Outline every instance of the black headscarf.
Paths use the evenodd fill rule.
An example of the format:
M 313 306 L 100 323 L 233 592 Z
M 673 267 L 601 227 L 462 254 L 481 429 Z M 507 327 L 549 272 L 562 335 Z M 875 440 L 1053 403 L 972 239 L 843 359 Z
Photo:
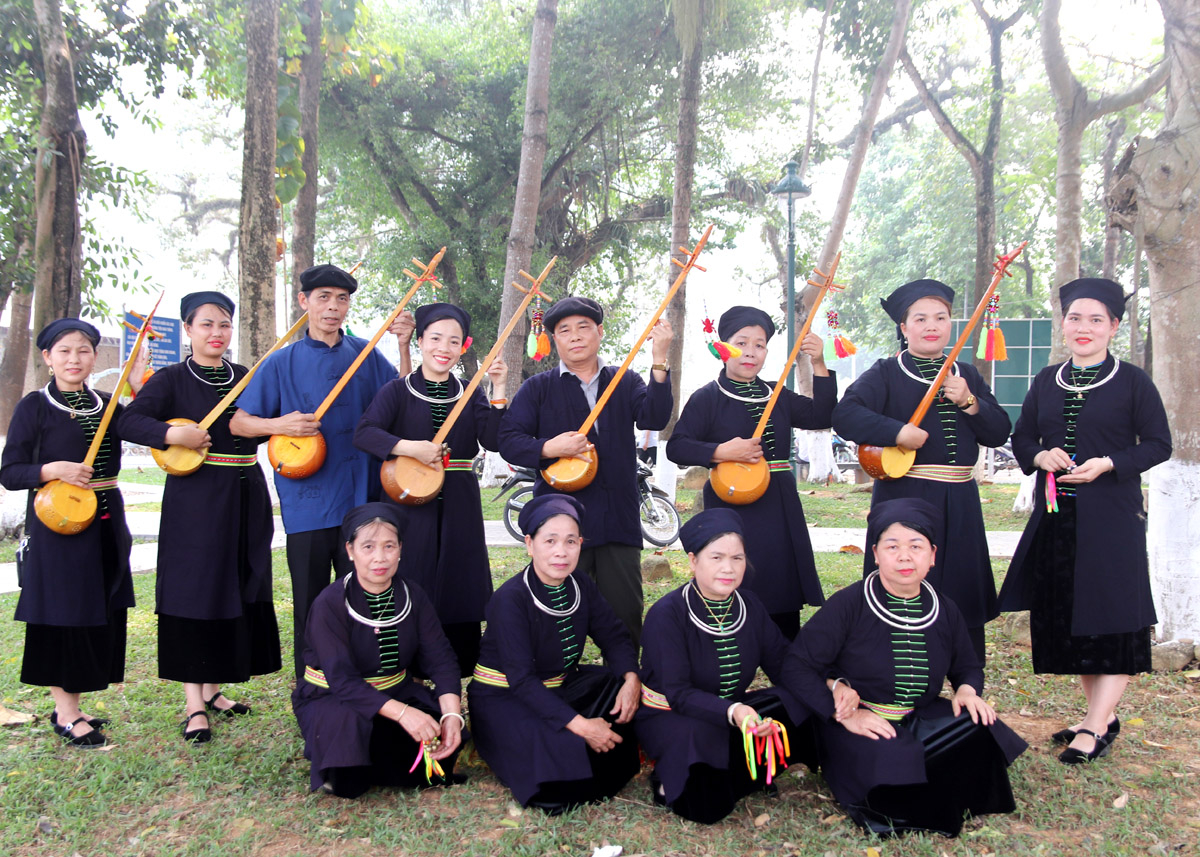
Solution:
M 872 546 L 877 544 L 883 532 L 896 522 L 925 536 L 932 543 L 934 539 L 934 534 L 939 529 L 942 517 L 939 511 L 929 502 L 919 498 L 898 498 L 877 503 L 871 508 L 868 518 L 867 545 Z
M 757 307 L 743 306 L 733 306 L 724 312 L 718 321 L 718 334 L 721 340 L 727 341 L 738 331 L 745 327 L 752 326 L 758 326 L 764 329 L 768 342 L 776 331 L 775 324 L 767 313 Z
M 1126 297 L 1121 286 L 1112 280 L 1101 278 L 1079 278 L 1064 285 L 1059 289 L 1060 301 L 1063 314 L 1066 314 L 1071 303 L 1079 299 L 1095 299 L 1103 304 L 1114 318 L 1121 320 L 1124 314 Z
M 462 330 L 462 337 L 464 341 L 470 336 L 470 316 L 465 310 L 448 303 L 433 303 L 420 306 L 415 313 L 415 337 L 419 339 L 429 325 L 439 320 L 452 319 L 459 323 Z
M 937 298 L 944 301 L 952 307 L 955 295 L 954 291 L 944 283 L 931 279 L 918 279 L 905 284 L 894 290 L 887 298 L 881 299 L 880 303 L 889 316 L 896 324 L 896 332 L 902 348 L 907 345 L 906 340 L 900 330 L 899 325 L 905 322 L 908 310 L 917 301 L 927 297 Z
M 39 350 L 46 351 L 50 350 L 54 344 L 65 335 L 73 331 L 80 331 L 91 342 L 93 349 L 97 347 L 101 339 L 101 335 L 97 328 L 90 324 L 77 318 L 63 318 L 50 322 L 39 333 L 36 338 L 36 345 Z
M 372 502 L 355 507 L 345 514 L 341 527 L 342 542 L 353 542 L 356 533 L 366 524 L 376 520 L 381 520 L 395 527 L 398 538 L 402 541 L 406 531 L 407 521 L 407 512 L 400 507 L 392 504 L 380 502 Z
M 548 519 L 557 515 L 566 515 L 576 520 L 582 534 L 585 509 L 582 503 L 574 497 L 558 493 L 539 495 L 528 501 L 519 513 L 518 526 L 526 536 L 533 536 Z
M 715 508 L 702 511 L 686 521 L 680 529 L 679 538 L 686 553 L 697 554 L 706 546 L 719 537 L 729 533 L 735 533 L 744 538 L 743 522 L 739 513 L 731 509 L 723 508 Z
M 190 323 L 192 315 L 201 305 L 210 304 L 222 307 L 232 319 L 235 309 L 235 303 L 227 296 L 217 291 L 200 291 L 185 295 L 180 304 L 180 318 L 184 321 Z

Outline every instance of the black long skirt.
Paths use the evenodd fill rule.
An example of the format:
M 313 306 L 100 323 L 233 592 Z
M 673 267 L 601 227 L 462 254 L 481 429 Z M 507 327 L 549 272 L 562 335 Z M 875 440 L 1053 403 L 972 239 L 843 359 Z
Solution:
M 1075 581 L 1076 521 L 1077 508 L 1075 498 L 1059 496 L 1059 511 L 1043 515 L 1033 539 L 1026 562 L 1031 564 L 1033 589 L 1030 617 L 1033 669 L 1038 674 L 1083 675 L 1131 675 L 1151 670 L 1150 627 L 1130 632 L 1099 635 L 1077 636 L 1071 633 Z
M 57 626 L 27 623 L 20 679 L 22 683 L 38 686 L 59 687 L 70 693 L 81 693 L 102 690 L 112 684 L 124 682 L 127 609 L 108 607 L 105 625 L 93 626 Z M 117 555 L 116 538 L 109 519 L 103 518 L 93 525 L 101 527 L 102 566 L 106 593 L 112 593 L 117 587 L 121 564 Z
M 242 616 L 226 619 L 197 619 L 158 613 L 158 673 L 160 678 L 178 682 L 223 684 L 245 682 L 252 676 L 272 673 L 281 669 L 281 652 L 278 627 L 273 604 L 269 601 L 242 602 Z M 249 492 L 243 479 L 237 556 L 239 585 L 244 593 L 249 571 Z

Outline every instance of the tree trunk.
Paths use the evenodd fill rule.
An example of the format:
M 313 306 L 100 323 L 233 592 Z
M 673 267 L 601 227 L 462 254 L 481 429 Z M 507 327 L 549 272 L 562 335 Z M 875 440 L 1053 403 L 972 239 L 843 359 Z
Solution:
M 1127 125 L 1122 117 L 1118 117 L 1108 124 L 1109 131 L 1102 156 L 1103 176 L 1103 186 L 1106 194 L 1111 190 L 1118 146 Z M 1114 280 L 1117 261 L 1120 250 L 1121 229 L 1117 224 L 1111 222 L 1106 225 L 1103 261 L 1101 277 Z
M 300 163 L 307 178 L 296 198 L 293 214 L 292 253 L 292 294 L 299 293 L 299 273 L 315 264 L 315 252 L 318 179 L 318 138 L 320 90 L 325 58 L 322 46 L 322 0 L 303 0 L 303 12 L 307 19 L 302 28 L 308 52 L 301 57 L 298 93 L 299 108 L 301 116 L 301 135 L 304 145 Z M 290 316 L 294 322 L 302 312 L 296 300 L 290 300 Z
M 1149 530 L 1151 573 L 1162 636 L 1168 639 L 1200 637 L 1200 559 L 1200 407 L 1200 376 L 1195 367 L 1196 342 L 1200 336 L 1200 289 L 1195 287 L 1200 247 L 1200 115 L 1196 101 L 1200 93 L 1200 24 L 1190 0 L 1159 0 L 1166 23 L 1165 46 L 1169 65 L 1168 106 L 1163 128 L 1154 139 L 1140 139 L 1128 171 L 1135 182 L 1132 196 L 1133 228 L 1143 237 L 1149 278 L 1154 376 L 1170 420 L 1174 445 L 1173 459 L 1151 471 Z
M 247 80 L 238 257 L 239 265 L 240 328 L 238 360 L 252 366 L 270 347 L 276 339 L 276 304 L 275 293 L 277 214 L 274 183 L 276 144 L 278 27 L 279 0 L 245 0 L 245 32 L 247 52 Z
M 37 215 L 33 314 L 34 328 L 39 330 L 56 317 L 79 316 L 81 308 L 81 243 L 78 192 L 86 146 L 86 136 L 80 123 L 73 73 L 73 64 L 58 0 L 35 0 L 34 4 L 45 74 L 44 101 L 35 174 L 35 202 Z M 42 368 L 38 376 L 43 380 L 49 377 Z
M 1122 93 L 1092 99 L 1070 69 L 1063 47 L 1058 22 L 1061 0 L 1046 0 L 1040 19 L 1041 46 L 1049 83 L 1055 99 L 1055 116 L 1058 127 L 1056 150 L 1056 205 L 1055 272 L 1050 292 L 1053 321 L 1051 363 L 1064 360 L 1067 352 L 1060 335 L 1062 315 L 1058 297 L 1058 287 L 1080 276 L 1082 217 L 1082 137 L 1087 126 L 1096 119 L 1141 102 L 1158 90 L 1166 80 L 1168 64 L 1164 63 L 1139 83 Z
M 502 331 L 521 302 L 522 295 L 509 285 L 515 281 L 525 288 L 530 284 L 517 274 L 522 269 L 536 276 L 539 272 L 530 270 L 535 239 L 535 230 L 542 183 L 542 174 L 548 143 L 549 86 L 553 36 L 557 20 L 558 0 L 538 0 L 532 29 L 521 154 L 512 222 L 510 227 L 502 289 L 502 300 L 497 332 Z M 508 366 L 507 395 L 511 398 L 522 382 L 528 323 L 521 321 L 500 354 Z
M 25 289 L 15 289 L 9 299 L 11 307 L 8 336 L 3 358 L 0 362 L 0 433 L 6 433 L 13 411 L 24 393 L 24 386 L 31 346 L 30 321 L 34 295 Z M 38 365 L 43 364 L 38 355 Z
M 680 87 L 674 169 L 670 258 L 685 264 L 689 255 L 682 248 L 691 249 L 699 236 L 691 236 L 690 226 L 699 118 L 698 114 L 703 58 L 703 21 L 700 21 L 690 53 L 685 53 L 680 64 Z M 674 332 L 668 355 L 673 401 L 671 421 L 660 434 L 660 445 L 670 438 L 681 407 L 682 390 L 681 385 L 684 348 L 686 336 L 686 297 L 687 285 L 685 281 L 667 308 L 666 317 Z M 667 289 L 673 284 L 681 269 L 675 264 L 668 264 Z

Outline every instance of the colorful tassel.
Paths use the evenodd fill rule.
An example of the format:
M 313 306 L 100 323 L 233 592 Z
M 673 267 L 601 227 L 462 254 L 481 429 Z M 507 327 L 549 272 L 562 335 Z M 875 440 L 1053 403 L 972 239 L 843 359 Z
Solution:
M 999 326 L 998 318 L 999 310 L 999 298 L 998 294 L 993 294 L 986 309 L 986 315 L 985 328 L 981 334 L 976 354 L 977 358 L 990 361 L 1003 361 L 1007 359 L 1007 350 L 1003 332 Z
M 1045 488 L 1047 512 L 1052 513 L 1058 512 L 1056 481 L 1054 473 L 1047 473 Z
M 473 343 L 473 337 L 467 336 L 462 346 L 462 353 L 466 353 Z
M 526 352 L 527 357 L 531 359 L 537 360 L 538 340 L 538 336 L 531 331 L 527 337 Z
M 768 718 L 755 724 L 751 722 L 751 717 L 747 716 L 742 723 L 743 747 L 748 771 L 752 780 L 757 780 L 759 766 L 764 771 L 766 784 L 770 785 L 780 769 L 788 767 L 788 757 L 790 753 L 790 744 L 785 726 L 781 723 Z
M 435 775 L 444 779 L 445 773 L 439 762 L 433 758 L 430 744 L 422 742 L 421 746 L 415 759 L 408 773 L 413 773 L 420 764 L 424 763 L 424 775 L 428 783 L 433 784 L 433 776 Z
M 549 336 L 543 331 L 538 335 L 537 344 L 537 350 L 534 359 L 539 361 L 549 355 L 551 350 L 551 345 Z
M 836 310 L 829 310 L 827 314 L 827 322 L 832 336 L 825 342 L 824 355 L 826 360 L 841 359 L 857 353 L 857 347 L 846 337 L 841 334 L 839 327 L 838 314 Z
M 707 314 L 707 308 L 705 304 L 706 316 L 702 323 L 704 333 L 709 337 L 707 345 L 711 354 L 723 362 L 740 357 L 742 353 L 741 349 L 712 337 L 715 331 L 714 321 Z
M 540 293 L 535 298 L 535 302 L 531 314 L 531 327 L 526 350 L 528 357 L 535 361 L 540 361 L 550 353 L 550 341 L 543 325 L 543 316 L 542 299 Z

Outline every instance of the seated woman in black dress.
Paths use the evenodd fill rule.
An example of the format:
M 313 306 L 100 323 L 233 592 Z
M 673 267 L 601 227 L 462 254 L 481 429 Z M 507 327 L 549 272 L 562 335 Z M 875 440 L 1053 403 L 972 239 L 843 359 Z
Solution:
M 754 593 L 739 591 L 747 568 L 741 516 L 733 510 L 716 507 L 693 516 L 681 529 L 680 538 L 688 557 L 693 580 L 658 600 L 647 613 L 642 638 L 642 704 L 635 721 L 639 742 L 656 767 L 651 778 L 654 802 L 669 806 L 678 816 L 704 823 L 714 823 L 728 816 L 739 799 L 768 784 L 765 770 L 752 779 L 744 752 L 743 723 L 767 740 L 783 726 L 789 739 L 790 755 L 776 759 L 780 770 L 800 752 L 803 739 L 795 726 L 807 717 L 807 709 L 788 691 L 774 687 L 747 692 L 760 666 L 773 681 L 781 680 L 789 643 Z
M 468 690 L 476 750 L 520 803 L 557 814 L 581 804 L 612 798 L 640 769 L 639 755 L 632 725 L 640 694 L 636 654 L 630 635 L 588 575 L 574 575 L 582 545 L 584 507 L 574 497 L 552 493 L 529 500 L 518 517 L 532 563 L 501 586 L 488 604 L 478 663 Z M 586 637 L 597 643 L 609 666 L 579 665 Z
M 348 512 L 342 524 L 342 536 L 355 571 L 325 588 L 315 601 L 308 616 L 303 654 L 305 673 L 293 694 L 293 706 L 305 743 L 305 755 L 311 762 L 310 786 L 347 799 L 360 796 L 373 785 L 409 787 L 453 782 L 453 767 L 463 736 L 457 661 L 428 597 L 417 585 L 395 580 L 405 526 L 405 511 L 391 504 L 367 503 Z M 434 691 L 416 682 L 407 674 L 410 666 L 433 679 Z
M 957 836 L 965 816 L 1012 811 L 1015 807 L 1006 768 L 1028 745 L 999 720 L 981 696 L 984 673 L 961 614 L 951 600 L 939 596 L 924 580 L 937 556 L 930 535 L 938 530 L 937 510 L 925 500 L 906 498 L 876 503 L 868 518 L 868 536 L 879 570 L 835 594 L 807 623 L 789 655 L 787 683 L 815 713 L 819 759 L 824 776 L 843 809 L 862 827 L 881 834 L 924 830 Z M 847 712 L 838 702 L 850 685 L 862 698 L 861 705 Z M 955 692 L 949 701 L 939 695 L 948 677 Z

